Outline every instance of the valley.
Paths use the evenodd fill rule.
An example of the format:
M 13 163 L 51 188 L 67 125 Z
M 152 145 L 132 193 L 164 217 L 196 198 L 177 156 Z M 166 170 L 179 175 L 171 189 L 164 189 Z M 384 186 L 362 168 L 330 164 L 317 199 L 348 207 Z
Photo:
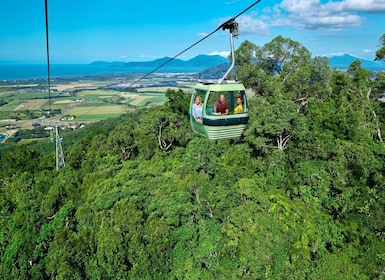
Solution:
M 160 105 L 167 100 L 165 93 L 167 89 L 182 89 L 187 93 L 191 90 L 196 81 L 193 73 L 155 73 L 142 80 L 143 73 L 116 74 L 76 77 L 52 78 L 49 89 L 45 79 L 34 79 L 0 82 L 0 132 L 3 136 L 0 140 L 4 141 L 19 130 L 34 129 L 38 128 L 43 132 L 45 128 L 47 132 L 40 135 L 44 138 L 49 136 L 49 127 L 56 126 L 63 128 L 75 129 L 90 123 L 119 116 L 130 111 Z

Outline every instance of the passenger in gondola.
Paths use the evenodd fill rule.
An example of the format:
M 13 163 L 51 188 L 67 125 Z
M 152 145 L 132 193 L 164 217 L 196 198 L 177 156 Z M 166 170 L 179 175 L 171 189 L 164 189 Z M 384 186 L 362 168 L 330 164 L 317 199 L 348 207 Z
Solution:
M 195 103 L 193 104 L 192 111 L 193 116 L 196 122 L 201 123 L 202 123 L 202 103 L 200 95 L 195 98 Z
M 214 108 L 214 113 L 217 114 L 224 115 L 228 115 L 229 111 L 228 104 L 226 100 L 225 99 L 225 95 L 223 94 L 221 94 L 219 100 L 216 101 Z
M 241 97 L 239 96 L 238 96 L 236 101 L 237 105 L 234 110 L 234 114 L 239 114 L 243 112 L 243 101 Z

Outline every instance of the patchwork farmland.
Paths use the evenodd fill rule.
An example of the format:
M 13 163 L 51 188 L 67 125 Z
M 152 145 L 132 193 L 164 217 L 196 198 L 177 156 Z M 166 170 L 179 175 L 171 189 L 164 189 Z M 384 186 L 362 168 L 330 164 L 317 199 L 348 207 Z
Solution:
M 164 82 L 163 78 L 159 76 L 149 78 L 139 84 L 131 85 L 138 76 L 101 78 L 95 75 L 95 77 L 59 79 L 52 81 L 49 90 L 45 80 L 24 81 L 0 82 L 0 135 L 7 135 L 20 129 L 27 129 L 37 125 L 48 126 L 52 123 L 60 123 L 60 125 L 74 128 L 80 123 L 84 124 L 118 116 L 127 112 L 151 106 L 157 106 L 167 101 L 165 94 L 168 88 L 176 90 L 182 88 L 185 93 L 191 92 L 196 81 L 185 79 L 170 85 Z

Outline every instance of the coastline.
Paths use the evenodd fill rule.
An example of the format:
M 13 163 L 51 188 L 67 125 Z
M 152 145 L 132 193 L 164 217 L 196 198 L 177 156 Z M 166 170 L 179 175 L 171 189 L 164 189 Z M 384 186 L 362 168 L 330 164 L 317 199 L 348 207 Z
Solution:
M 114 75 L 140 73 L 148 73 L 154 70 L 154 67 L 133 67 L 117 66 L 93 64 L 50 64 L 50 78 L 79 77 L 103 75 Z M 48 68 L 47 64 L 22 64 L 0 63 L 0 81 L 24 80 L 33 79 L 43 79 L 48 77 Z M 158 69 L 156 73 L 192 73 L 202 71 L 204 68 L 190 67 L 192 68 L 180 67 L 164 67 L 159 69 Z
M 187 72 L 185 68 L 168 68 L 152 73 L 139 81 L 139 77 L 146 75 L 143 71 L 151 68 L 125 68 L 120 75 L 117 71 L 95 72 L 86 71 L 83 75 L 74 75 L 74 71 L 57 77 L 51 74 L 50 95 L 47 86 L 47 75 L 36 79 L 36 72 L 27 73 L 29 77 L 18 75 L 16 79 L 0 80 L 0 145 L 10 139 L 14 141 L 38 141 L 31 135 L 45 132 L 44 128 L 52 123 L 59 125 L 63 129 L 78 129 L 89 123 L 119 116 L 130 111 L 160 105 L 167 101 L 165 94 L 167 90 L 178 90 L 182 88 L 187 92 L 192 89 L 196 81 L 197 72 Z M 21 130 L 25 132 L 12 138 L 14 133 Z M 47 119 L 46 112 L 50 112 L 51 117 Z M 46 65 L 40 64 L 45 70 Z M 89 65 L 85 65 L 87 70 Z

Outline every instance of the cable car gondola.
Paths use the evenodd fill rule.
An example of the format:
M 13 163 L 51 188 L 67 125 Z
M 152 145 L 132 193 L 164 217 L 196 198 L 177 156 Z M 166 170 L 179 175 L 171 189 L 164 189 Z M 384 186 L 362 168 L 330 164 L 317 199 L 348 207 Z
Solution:
M 235 64 L 234 43 L 232 39 L 238 35 L 238 24 L 233 18 L 222 25 L 222 29 L 230 29 L 230 42 L 231 46 L 232 62 L 229 68 L 222 78 L 218 80 L 204 80 L 200 81 L 195 85 L 193 93 L 191 97 L 189 113 L 191 126 L 193 131 L 198 134 L 212 140 L 236 138 L 241 136 L 245 128 L 249 118 L 247 105 L 247 99 L 244 85 L 234 80 L 225 80 Z M 215 106 L 221 95 L 223 95 L 228 105 L 228 110 L 226 114 L 219 113 L 215 110 Z M 202 115 L 201 120 L 197 121 L 193 113 L 193 107 L 197 96 L 202 100 Z M 241 112 L 234 112 L 237 105 L 237 100 L 241 102 L 243 108 Z

